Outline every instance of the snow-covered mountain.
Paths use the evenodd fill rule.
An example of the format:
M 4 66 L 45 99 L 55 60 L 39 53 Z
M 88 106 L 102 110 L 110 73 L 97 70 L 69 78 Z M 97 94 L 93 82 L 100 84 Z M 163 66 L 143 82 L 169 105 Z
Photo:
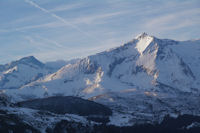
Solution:
M 200 115 L 200 70 L 200 40 L 181 41 L 177 41 L 166 39 L 159 39 L 150 35 L 143 33 L 131 41 L 119 47 L 93 55 L 87 57 L 70 64 L 68 64 L 60 69 L 56 72 L 48 75 L 40 79 L 25 85 L 18 89 L 5 90 L 3 93 L 11 97 L 15 101 L 22 101 L 26 99 L 39 98 L 62 95 L 67 96 L 76 96 L 95 101 L 109 106 L 114 112 L 114 114 L 111 118 L 111 124 L 123 125 L 132 124 L 137 121 L 159 121 L 167 114 L 191 114 Z M 15 68 L 11 67 L 9 71 L 15 71 Z M 121 121 L 115 121 L 120 118 Z
M 28 56 L 4 65 L 0 65 L 0 89 L 18 89 L 25 85 L 26 85 L 43 77 L 51 73 L 53 73 L 55 72 L 64 66 L 68 64 L 72 64 L 79 59 L 66 61 L 61 60 L 43 63 L 38 60 L 33 56 Z
M 54 69 L 55 72 L 64 66 L 68 64 L 73 64 L 80 60 L 79 58 L 75 58 L 77 59 L 67 60 L 68 61 L 62 60 L 50 61 L 45 63 L 46 67 L 53 69 Z
M 32 96 L 43 97 L 44 94 L 53 95 L 61 94 L 64 95 L 78 95 L 87 98 L 109 92 L 113 92 L 134 88 L 145 91 L 155 91 L 164 92 L 166 88 L 171 88 L 170 91 L 195 92 L 200 90 L 200 40 L 192 41 L 177 41 L 165 39 L 160 39 L 143 33 L 131 41 L 119 47 L 87 57 L 72 64 L 68 64 L 56 72 L 36 82 L 27 85 L 21 88 L 17 93 L 27 94 L 29 91 Z
M 52 68 L 44 66 L 46 65 L 44 64 L 36 59 L 36 58 L 32 56 L 27 56 L 29 57 L 25 57 L 16 61 L 14 61 L 8 64 L 2 65 L 0 65 L 0 89 L 17 89 L 31 82 L 35 81 L 40 78 L 52 72 Z

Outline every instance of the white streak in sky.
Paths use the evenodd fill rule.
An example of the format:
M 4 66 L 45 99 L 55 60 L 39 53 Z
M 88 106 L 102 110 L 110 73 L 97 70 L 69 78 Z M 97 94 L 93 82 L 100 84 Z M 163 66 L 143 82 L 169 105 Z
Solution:
M 78 4 L 64 5 L 59 6 L 49 10 L 47 11 L 51 12 L 57 12 L 69 10 L 81 7 L 83 5 L 81 4 L 78 3 Z
M 53 40 L 48 39 L 37 35 L 36 37 L 44 40 L 45 41 L 53 44 L 60 48 L 63 48 L 63 46 L 57 42 Z
M 59 16 L 54 13 L 53 13 L 48 10 L 44 8 L 43 8 L 37 4 L 30 0 L 25 0 L 25 2 L 35 7 L 36 8 L 37 8 L 46 13 L 47 13 L 58 20 L 69 26 L 70 26 L 78 31 L 83 34 L 89 37 L 93 37 L 91 35 L 83 31 L 78 27 L 75 25 L 71 23 Z

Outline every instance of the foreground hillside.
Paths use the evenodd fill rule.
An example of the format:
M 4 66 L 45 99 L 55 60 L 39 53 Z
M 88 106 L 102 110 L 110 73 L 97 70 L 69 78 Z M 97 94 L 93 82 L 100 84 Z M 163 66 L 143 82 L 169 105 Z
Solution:
M 108 117 L 112 114 L 111 110 L 107 107 L 100 104 L 79 98 L 76 97 L 58 96 L 56 97 L 51 97 L 47 98 L 24 101 L 16 104 L 11 104 L 5 99 L 1 99 L 0 114 L 0 132 L 7 133 L 13 132 L 14 133 L 62 133 L 66 132 L 73 133 L 108 133 L 112 132 L 119 133 L 161 133 L 159 132 L 166 133 L 172 132 L 181 133 L 198 133 L 200 129 L 200 116 L 188 115 L 181 115 L 177 117 L 166 115 L 162 121 L 153 123 L 149 123 L 147 122 L 133 125 L 125 126 L 120 126 L 112 125 Z M 121 119 L 115 120 L 117 121 Z

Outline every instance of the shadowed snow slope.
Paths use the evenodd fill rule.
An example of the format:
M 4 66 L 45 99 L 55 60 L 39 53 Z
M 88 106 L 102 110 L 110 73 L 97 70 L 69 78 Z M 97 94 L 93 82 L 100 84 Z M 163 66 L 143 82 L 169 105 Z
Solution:
M 20 88 L 20 87 L 38 79 L 47 74 L 50 72 L 50 69 L 47 69 L 43 63 L 42 63 L 32 56 L 28 56 L 30 57 L 25 57 L 19 60 L 11 62 L 11 63 L 3 65 L 0 65 L 0 89 L 16 89 Z
M 164 92 L 166 87 L 171 89 L 168 91 L 194 92 L 198 92 L 200 84 L 200 71 L 197 69 L 200 68 L 200 40 L 192 41 L 177 41 L 165 39 L 159 39 L 150 35 L 143 33 L 131 41 L 119 47 L 84 58 L 73 64 L 69 64 L 63 67 L 55 73 L 48 75 L 44 78 L 35 82 L 22 87 L 20 90 L 13 90 L 6 92 L 12 95 L 13 92 L 20 95 L 21 98 L 24 95 L 34 97 L 40 97 L 58 95 L 68 95 L 81 96 L 87 98 L 113 91 L 120 91 L 124 89 L 128 89 L 135 88 L 141 90 Z
M 44 64 L 36 59 L 36 58 L 32 56 L 28 56 L 12 62 L 8 64 L 2 65 L 0 65 L 0 89 L 16 89 L 20 88 L 25 85 L 37 80 L 48 74 L 55 72 L 59 69 L 66 64 L 68 64 L 68 62 L 63 63 L 65 62 L 64 61 L 60 63 L 56 62 L 52 62 L 50 63 Z

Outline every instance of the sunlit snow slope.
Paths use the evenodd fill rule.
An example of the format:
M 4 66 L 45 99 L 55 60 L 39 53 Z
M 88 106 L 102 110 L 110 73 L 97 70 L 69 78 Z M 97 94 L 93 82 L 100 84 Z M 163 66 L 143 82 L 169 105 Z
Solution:
M 194 93 L 199 92 L 200 88 L 200 40 L 188 41 L 177 41 L 166 39 L 159 39 L 150 35 L 143 33 L 131 41 L 119 47 L 107 51 L 92 55 L 80 60 L 73 64 L 66 65 L 56 72 L 47 76 L 40 80 L 33 82 L 22 87 L 18 90 L 6 90 L 5 94 L 11 95 L 15 95 L 16 100 L 21 100 L 24 95 L 29 98 L 36 97 L 43 97 L 55 95 L 69 95 L 80 96 L 85 98 L 89 98 L 111 92 L 118 92 L 134 88 L 140 91 L 147 91 L 164 93 L 172 91 L 181 92 L 189 92 Z M 16 69 L 12 67 L 9 71 L 13 71 Z

